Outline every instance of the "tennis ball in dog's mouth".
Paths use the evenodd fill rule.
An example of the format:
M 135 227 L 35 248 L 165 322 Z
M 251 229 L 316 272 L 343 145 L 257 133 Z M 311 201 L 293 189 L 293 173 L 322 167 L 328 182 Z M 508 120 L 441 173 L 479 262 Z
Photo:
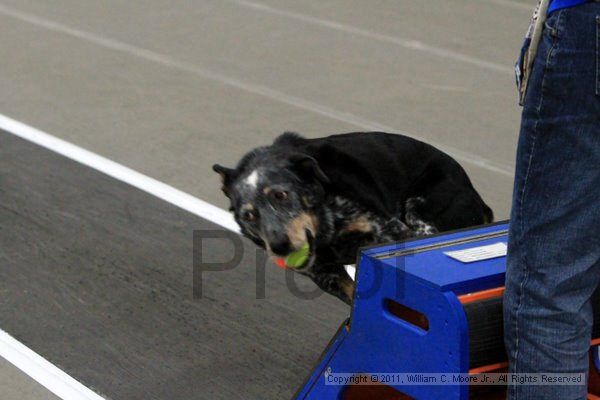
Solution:
M 295 251 L 284 258 L 276 258 L 276 264 L 281 267 L 289 267 L 294 268 L 301 267 L 307 260 L 310 254 L 310 247 L 308 243 L 305 243 L 301 248 Z

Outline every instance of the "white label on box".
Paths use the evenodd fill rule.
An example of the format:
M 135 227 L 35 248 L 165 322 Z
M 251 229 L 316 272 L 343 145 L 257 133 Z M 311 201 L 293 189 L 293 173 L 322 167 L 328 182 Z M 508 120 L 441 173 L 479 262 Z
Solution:
M 494 244 L 460 250 L 444 252 L 448 256 L 464 263 L 468 263 L 500 257 L 507 255 L 507 244 L 503 242 L 499 242 Z

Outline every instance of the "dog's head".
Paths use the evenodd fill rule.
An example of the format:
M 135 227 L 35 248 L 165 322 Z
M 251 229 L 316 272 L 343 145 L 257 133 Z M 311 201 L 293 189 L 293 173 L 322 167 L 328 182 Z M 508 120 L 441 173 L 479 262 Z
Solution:
M 296 152 L 291 149 L 279 149 L 271 147 L 264 147 L 255 150 L 246 155 L 235 168 L 227 168 L 217 164 L 212 167 L 221 177 L 223 193 L 230 199 L 232 212 L 243 233 L 258 245 L 264 248 L 273 256 L 285 256 L 297 250 L 308 242 L 311 249 L 311 256 L 306 264 L 314 260 L 314 243 L 319 227 L 318 214 L 317 210 L 325 195 L 324 186 L 329 180 L 319 166 L 315 159 L 306 154 Z

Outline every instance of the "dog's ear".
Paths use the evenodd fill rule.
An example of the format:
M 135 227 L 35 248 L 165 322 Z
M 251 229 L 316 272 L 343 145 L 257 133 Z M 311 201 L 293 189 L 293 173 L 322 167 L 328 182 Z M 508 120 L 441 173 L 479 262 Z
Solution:
M 230 168 L 224 167 L 218 164 L 214 164 L 212 169 L 220 175 L 222 184 L 222 190 L 227 197 L 230 197 L 229 189 L 235 170 Z
M 330 182 L 330 180 L 327 175 L 323 172 L 318 163 L 316 159 L 308 155 L 304 154 L 295 154 L 290 156 L 290 160 L 293 170 L 298 173 L 299 176 L 304 178 L 315 179 L 321 182 L 326 184 Z

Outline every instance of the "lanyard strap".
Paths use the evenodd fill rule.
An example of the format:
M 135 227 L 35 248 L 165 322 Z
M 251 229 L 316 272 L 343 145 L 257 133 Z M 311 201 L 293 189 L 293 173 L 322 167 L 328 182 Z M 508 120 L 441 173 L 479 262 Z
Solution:
M 522 76 L 522 81 L 520 89 L 520 101 L 522 105 L 525 96 L 528 82 L 535 57 L 537 52 L 548 10 L 549 5 L 551 0 L 540 0 L 533 13 L 529 27 L 526 35 L 526 39 L 530 39 L 530 43 L 528 48 L 524 55 Z

